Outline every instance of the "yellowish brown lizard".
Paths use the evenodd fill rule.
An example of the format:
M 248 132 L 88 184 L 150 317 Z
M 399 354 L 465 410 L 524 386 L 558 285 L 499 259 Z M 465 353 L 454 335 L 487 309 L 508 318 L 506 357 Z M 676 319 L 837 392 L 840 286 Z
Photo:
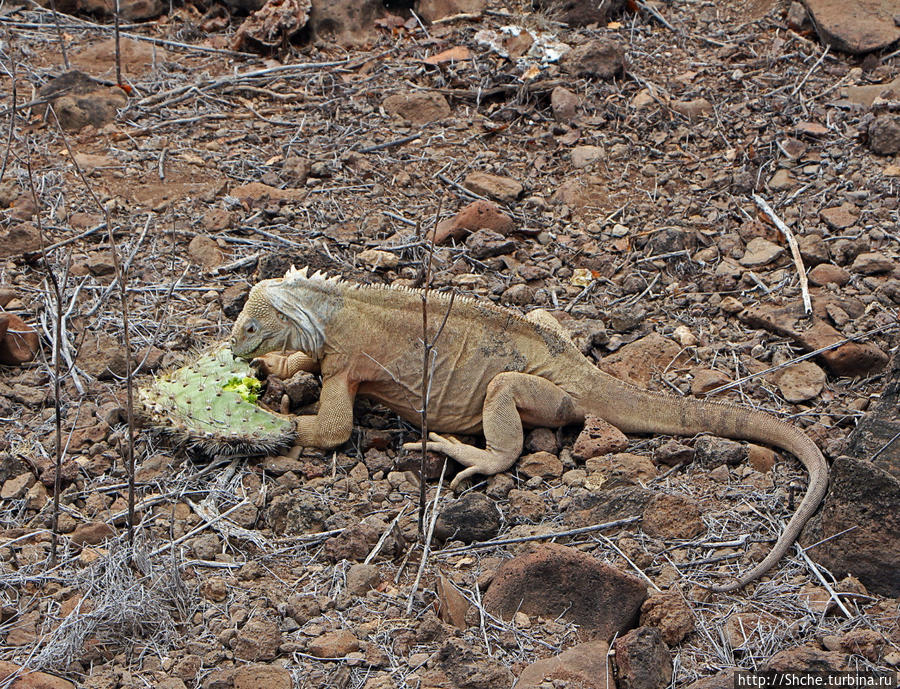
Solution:
M 556 427 L 583 422 L 586 413 L 598 416 L 627 433 L 656 433 L 682 435 L 703 433 L 775 445 L 797 456 L 811 476 L 807 493 L 769 554 L 735 582 L 713 590 L 733 591 L 765 573 L 784 556 L 823 498 L 828 483 L 827 464 L 814 442 L 799 429 L 764 412 L 731 404 L 676 397 L 635 387 L 597 369 L 574 345 L 552 314 L 538 310 L 525 316 L 480 300 L 430 292 L 427 302 L 430 341 L 441 330 L 434 348 L 428 411 L 428 428 L 445 433 L 485 435 L 484 450 L 449 437 L 430 432 L 426 448 L 448 455 L 467 467 L 454 478 L 453 485 L 474 474 L 490 475 L 510 469 L 522 453 L 523 426 Z M 422 298 L 419 290 L 357 284 L 293 268 L 284 278 L 265 280 L 254 286 L 232 330 L 232 350 L 240 358 L 262 357 L 263 366 L 285 378 L 300 370 L 320 370 L 322 383 L 318 413 L 296 418 L 300 445 L 327 448 L 342 444 L 351 436 L 354 398 L 359 395 L 377 400 L 409 421 L 419 424 L 423 370 Z

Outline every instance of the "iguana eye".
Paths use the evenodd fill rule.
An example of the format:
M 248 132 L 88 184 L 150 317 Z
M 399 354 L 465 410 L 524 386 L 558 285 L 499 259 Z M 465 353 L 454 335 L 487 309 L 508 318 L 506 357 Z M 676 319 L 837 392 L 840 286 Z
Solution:
M 257 330 L 257 327 L 255 323 L 251 322 L 245 326 L 245 332 L 248 334 L 255 334 Z

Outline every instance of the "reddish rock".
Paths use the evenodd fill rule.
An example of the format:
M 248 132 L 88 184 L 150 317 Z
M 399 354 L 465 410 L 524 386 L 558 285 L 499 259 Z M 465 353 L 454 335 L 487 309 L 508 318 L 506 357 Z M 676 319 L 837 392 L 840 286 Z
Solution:
M 358 650 L 360 646 L 359 641 L 349 630 L 340 630 L 339 631 L 326 633 L 319 636 L 309 642 L 308 650 L 310 654 L 318 658 L 342 658 L 349 654 Z
M 346 576 L 346 590 L 350 593 L 356 596 L 363 596 L 370 590 L 376 587 L 380 583 L 381 579 L 380 573 L 377 565 L 355 563 L 348 568 Z
M 556 120 L 565 123 L 571 122 L 576 116 L 577 110 L 580 105 L 580 99 L 576 94 L 562 86 L 557 86 L 551 93 L 551 106 Z
M 466 614 L 472 605 L 446 576 L 439 575 L 436 587 L 438 602 L 438 615 L 440 619 L 460 629 L 465 629 L 469 626 L 466 622 Z
M 577 458 L 584 460 L 615 452 L 621 452 L 627 448 L 628 440 L 624 433 L 601 418 L 593 415 L 586 415 L 583 430 L 579 434 L 572 448 L 573 455 Z
M 692 122 L 698 121 L 702 118 L 711 114 L 715 111 L 712 103 L 705 98 L 699 98 L 688 101 L 672 101 L 671 106 L 672 110 L 686 117 Z
M 808 274 L 808 278 L 810 283 L 816 286 L 823 286 L 832 283 L 842 286 L 847 284 L 850 279 L 850 273 L 842 267 L 829 263 L 820 263 L 810 270 Z
M 484 605 L 487 610 L 508 620 L 517 612 L 552 618 L 561 616 L 579 625 L 585 637 L 606 640 L 630 627 L 636 617 L 641 604 L 646 597 L 646 586 L 642 581 L 573 548 L 551 544 L 537 546 L 531 553 L 508 560 L 500 567 L 484 597 Z
M 753 327 L 759 327 L 793 339 L 807 351 L 812 351 L 844 339 L 842 334 L 819 318 L 809 318 L 803 312 L 802 305 L 793 305 L 780 308 L 767 305 L 757 305 L 746 309 L 738 316 L 741 320 Z M 834 374 L 842 376 L 864 375 L 882 370 L 889 359 L 880 349 L 869 343 L 849 342 L 819 355 Z
M 75 685 L 71 682 L 56 676 L 42 672 L 36 672 L 8 661 L 0 661 L 0 684 L 11 689 L 75 689 Z M 18 677 L 7 686 L 6 682 L 18 674 Z
M 839 231 L 850 227 L 855 224 L 858 218 L 859 212 L 853 204 L 849 203 L 843 203 L 842 205 L 827 208 L 820 211 L 820 216 L 827 226 L 834 231 Z
M 730 376 L 718 370 L 702 368 L 697 370 L 692 373 L 693 377 L 691 383 L 691 394 L 698 397 L 702 397 L 710 391 L 728 383 L 731 381 Z
M 573 689 L 617 689 L 608 657 L 609 647 L 604 640 L 595 640 L 571 647 L 559 655 L 536 661 L 526 667 L 520 674 L 516 685 L 517 689 L 536 689 L 547 686 L 564 686 Z
M 698 503 L 690 497 L 680 494 L 657 494 L 650 502 L 645 509 L 643 515 L 643 529 L 649 536 L 665 539 L 690 539 L 706 530 Z
M 845 653 L 862 656 L 874 664 L 879 662 L 886 646 L 886 639 L 878 632 L 871 629 L 857 628 L 842 635 L 838 640 L 838 648 Z
M 451 113 L 450 107 L 445 97 L 439 93 L 427 91 L 415 91 L 406 93 L 390 95 L 382 101 L 382 106 L 386 112 L 399 116 L 415 124 L 423 124 L 448 117 Z
M 109 525 L 104 522 L 91 522 L 93 523 L 80 524 L 71 532 L 70 537 L 73 543 L 80 546 L 89 545 L 98 545 L 107 539 L 115 536 L 115 530 Z
M 466 176 L 463 182 L 464 187 L 477 194 L 491 198 L 507 204 L 514 203 L 522 193 L 523 187 L 519 182 L 511 178 L 482 172 L 472 172 Z
M 23 255 L 40 251 L 40 238 L 37 229 L 29 223 L 16 223 L 8 230 L 4 232 L 0 232 L 0 258 L 19 257 Z
M 192 261 L 207 270 L 217 267 L 223 263 L 225 257 L 224 253 L 213 238 L 203 235 L 196 235 L 190 242 L 188 248 L 188 253 Z
M 640 627 L 615 640 L 613 645 L 615 652 L 615 661 L 618 671 L 618 686 L 622 689 L 664 689 L 672 679 L 673 669 L 672 660 L 668 649 L 662 639 L 659 631 L 654 627 Z
M 670 366 L 679 366 L 687 360 L 687 355 L 683 353 L 681 345 L 654 332 L 623 347 L 600 362 L 600 368 L 616 377 L 644 388 L 648 387 L 654 374 L 658 374 Z
M 654 592 L 641 606 L 640 621 L 640 626 L 650 626 L 658 629 L 663 641 L 670 646 L 678 643 L 694 629 L 694 616 L 689 605 L 679 590 Z
M 675 466 L 681 464 L 686 464 L 693 461 L 695 454 L 695 449 L 676 440 L 669 440 L 654 452 L 654 458 L 656 462 L 669 466 Z
M 587 460 L 585 467 L 589 471 L 588 481 L 593 480 L 606 489 L 627 485 L 640 485 L 655 477 L 657 473 L 656 467 L 648 457 L 629 453 L 617 453 Z
M 260 664 L 238 666 L 233 673 L 233 689 L 292 689 L 292 673 L 285 668 L 276 665 Z
M 776 458 L 775 452 L 769 448 L 750 443 L 747 447 L 747 455 L 748 463 L 757 471 L 764 473 L 770 472 L 774 466 Z
M 0 364 L 14 366 L 32 361 L 38 353 L 40 344 L 37 332 L 16 315 L 9 313 L 0 313 Z
M 782 395 L 788 402 L 797 403 L 807 401 L 817 397 L 822 390 L 826 382 L 826 373 L 812 361 L 806 360 L 791 365 L 776 373 L 775 379 Z
M 276 623 L 270 620 L 262 618 L 252 618 L 239 631 L 235 639 L 233 650 L 235 658 L 251 661 L 272 660 L 276 658 L 281 644 L 281 633 Z
M 448 17 L 454 16 L 459 14 L 476 15 L 480 14 L 483 10 L 486 4 L 485 0 L 418 0 L 417 7 L 417 11 L 420 17 L 428 22 L 433 22 Z
M 735 668 L 728 668 L 713 675 L 701 678 L 686 686 L 685 689 L 733 689 L 734 685 L 734 676 Z
M 555 455 L 545 452 L 538 452 L 522 456 L 517 463 L 518 470 L 526 476 L 531 477 L 552 478 L 557 478 L 561 476 L 563 472 L 563 465 L 559 458 Z
M 821 650 L 818 646 L 806 645 L 797 647 L 786 649 L 775 654 L 761 666 L 761 669 L 771 671 L 800 672 L 822 671 L 823 672 L 846 670 L 845 654 L 838 652 Z
M 839 0 L 805 0 L 806 6 L 821 40 L 832 48 L 842 52 L 853 54 L 863 54 L 890 47 L 900 39 L 900 29 L 895 22 L 898 10 L 895 0 L 855 0 L 849 3 Z
M 890 272 L 896 269 L 900 266 L 896 261 L 881 253 L 873 252 L 866 252 L 860 254 L 854 259 L 850 269 L 853 272 L 865 275 L 871 275 Z
M 515 221 L 500 210 L 498 206 L 492 202 L 483 200 L 478 200 L 462 208 L 452 219 L 441 221 L 435 229 L 434 238 L 435 243 L 439 244 L 450 238 L 461 239 L 469 233 L 482 229 L 487 229 L 505 236 L 515 229 Z

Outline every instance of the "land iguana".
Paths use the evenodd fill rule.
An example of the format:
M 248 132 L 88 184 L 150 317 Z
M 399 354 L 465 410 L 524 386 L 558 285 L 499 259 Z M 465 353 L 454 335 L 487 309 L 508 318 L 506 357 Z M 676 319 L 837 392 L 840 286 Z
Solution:
M 823 498 L 828 480 L 826 460 L 812 440 L 800 430 L 768 413 L 726 403 L 672 396 L 639 388 L 598 370 L 576 347 L 556 319 L 544 310 L 531 311 L 527 316 L 477 299 L 430 292 L 427 301 L 430 340 L 441 330 L 434 347 L 428 413 L 428 429 L 453 434 L 484 434 L 484 450 L 437 433 L 429 433 L 426 449 L 450 456 L 466 467 L 455 478 L 451 486 L 474 474 L 492 475 L 512 468 L 523 448 L 523 426 L 556 427 L 583 422 L 586 414 L 597 415 L 626 433 L 689 435 L 703 433 L 769 444 L 789 451 L 803 463 L 810 476 L 808 491 L 769 554 L 735 582 L 712 590 L 733 591 L 764 574 L 784 556 Z M 423 368 L 422 295 L 418 289 L 360 284 L 292 268 L 283 278 L 264 280 L 254 286 L 232 330 L 231 345 L 236 357 L 262 357 L 262 367 L 285 378 L 300 370 L 320 371 L 323 382 L 317 414 L 297 417 L 299 445 L 326 448 L 343 444 L 351 435 L 354 397 L 361 396 L 376 400 L 411 422 L 419 425 Z M 407 443 L 405 447 L 415 449 L 420 443 Z

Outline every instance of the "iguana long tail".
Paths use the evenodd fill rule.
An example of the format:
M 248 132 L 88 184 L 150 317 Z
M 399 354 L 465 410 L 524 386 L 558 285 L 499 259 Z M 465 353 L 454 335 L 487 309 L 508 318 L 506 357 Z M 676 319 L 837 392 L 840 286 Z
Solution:
M 600 398 L 586 404 L 589 411 L 603 418 L 626 433 L 689 435 L 707 433 L 717 436 L 769 444 L 788 451 L 799 459 L 809 474 L 809 487 L 799 506 L 768 555 L 734 583 L 719 587 L 709 587 L 716 592 L 735 591 L 766 573 L 785 555 L 823 499 L 828 485 L 828 466 L 820 450 L 803 431 L 767 413 L 727 403 L 707 401 L 684 397 L 678 398 L 637 388 L 599 371 L 594 389 L 601 391 Z

